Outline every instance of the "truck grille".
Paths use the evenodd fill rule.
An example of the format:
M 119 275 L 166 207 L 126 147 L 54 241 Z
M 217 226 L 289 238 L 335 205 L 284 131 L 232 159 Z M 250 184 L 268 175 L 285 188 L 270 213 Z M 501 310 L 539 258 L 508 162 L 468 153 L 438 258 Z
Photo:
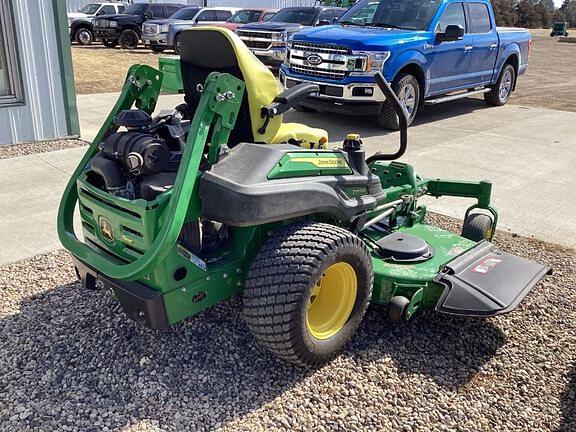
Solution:
M 246 46 L 252 49 L 265 50 L 269 49 L 272 44 L 272 32 L 262 32 L 246 31 L 238 30 L 238 35 L 243 42 L 244 42 Z
M 144 36 L 145 35 L 157 35 L 160 31 L 160 26 L 157 24 L 147 24 L 145 23 L 142 28 Z
M 290 55 L 289 59 L 290 67 L 293 71 L 302 74 L 331 79 L 344 79 L 349 73 L 348 69 L 349 51 L 347 47 L 332 45 L 294 41 L 290 50 Z M 317 62 L 319 57 L 322 60 L 317 64 L 312 64 L 309 60 L 310 55 L 314 57 Z

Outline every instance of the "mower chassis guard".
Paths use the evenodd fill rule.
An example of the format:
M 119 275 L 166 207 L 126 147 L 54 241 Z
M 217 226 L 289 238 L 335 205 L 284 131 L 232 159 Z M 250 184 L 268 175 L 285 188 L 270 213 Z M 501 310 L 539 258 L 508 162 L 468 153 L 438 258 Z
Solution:
M 483 240 L 470 250 L 447 264 L 434 280 L 445 287 L 443 292 L 435 307 L 436 311 L 453 315 L 487 317 L 503 314 L 514 310 L 522 300 L 539 281 L 550 272 L 549 268 L 529 260 L 502 252 L 489 242 Z

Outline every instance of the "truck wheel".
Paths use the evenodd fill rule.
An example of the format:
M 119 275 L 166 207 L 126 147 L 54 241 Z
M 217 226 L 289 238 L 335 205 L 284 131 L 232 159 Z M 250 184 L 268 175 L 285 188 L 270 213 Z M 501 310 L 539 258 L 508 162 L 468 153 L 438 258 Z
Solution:
M 482 240 L 490 240 L 492 233 L 492 229 L 493 221 L 491 217 L 482 213 L 473 213 L 468 215 L 463 224 L 462 233 L 462 237 L 466 238 L 473 241 L 478 242 Z
M 138 47 L 139 40 L 140 38 L 138 34 L 135 30 L 131 29 L 126 29 L 121 32 L 119 39 L 120 46 L 125 49 L 134 49 Z
M 89 45 L 93 42 L 94 38 L 94 36 L 92 32 L 89 28 L 79 28 L 75 33 L 75 34 L 74 38 L 76 42 L 82 45 Z
M 180 55 L 181 53 L 181 34 L 177 34 L 174 41 L 174 50 L 176 54 Z
M 399 74 L 394 80 L 391 87 L 397 95 L 403 105 L 407 110 L 409 115 L 408 122 L 409 127 L 412 123 L 418 110 L 420 102 L 420 88 L 417 80 L 413 75 L 405 74 Z M 399 120 L 397 115 L 389 102 L 385 101 L 380 112 L 377 116 L 377 122 L 380 127 L 392 130 L 399 130 Z
M 503 69 L 495 85 L 491 87 L 490 91 L 484 94 L 484 99 L 487 104 L 493 106 L 501 106 L 506 104 L 512 92 L 515 80 L 515 68 L 510 64 L 506 64 Z
M 102 42 L 105 47 L 109 48 L 113 48 L 117 46 L 118 45 L 118 41 L 117 40 L 103 39 Z
M 372 294 L 373 274 L 369 251 L 363 241 L 347 230 L 326 223 L 300 222 L 286 227 L 269 238 L 255 258 L 248 275 L 243 299 L 245 320 L 252 334 L 259 343 L 280 358 L 300 366 L 317 366 L 335 357 L 356 331 L 364 315 Z

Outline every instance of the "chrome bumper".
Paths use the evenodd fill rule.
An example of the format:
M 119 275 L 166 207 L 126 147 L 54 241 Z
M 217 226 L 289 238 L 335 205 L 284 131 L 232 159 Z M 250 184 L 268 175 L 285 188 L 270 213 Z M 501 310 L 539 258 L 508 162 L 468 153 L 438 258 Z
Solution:
M 308 83 L 317 84 L 320 88 L 320 92 L 317 97 L 321 98 L 342 100 L 356 102 L 373 102 L 378 103 L 383 102 L 387 99 L 376 83 L 352 83 L 344 85 L 334 84 L 318 81 L 311 79 L 306 79 L 287 77 L 283 71 L 280 71 L 280 82 L 284 89 L 303 82 Z M 355 95 L 355 93 L 362 92 L 371 93 L 373 94 L 362 96 Z

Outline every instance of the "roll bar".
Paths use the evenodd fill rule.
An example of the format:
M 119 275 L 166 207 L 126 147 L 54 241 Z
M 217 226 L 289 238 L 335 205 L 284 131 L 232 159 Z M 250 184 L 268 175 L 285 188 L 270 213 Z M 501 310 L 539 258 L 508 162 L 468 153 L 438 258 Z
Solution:
M 367 158 L 366 162 L 369 164 L 375 161 L 389 161 L 398 159 L 406 152 L 407 148 L 408 113 L 389 84 L 385 79 L 381 72 L 377 72 L 374 76 L 375 81 L 384 94 L 398 116 L 400 129 L 400 146 L 397 152 L 390 154 L 377 153 Z

